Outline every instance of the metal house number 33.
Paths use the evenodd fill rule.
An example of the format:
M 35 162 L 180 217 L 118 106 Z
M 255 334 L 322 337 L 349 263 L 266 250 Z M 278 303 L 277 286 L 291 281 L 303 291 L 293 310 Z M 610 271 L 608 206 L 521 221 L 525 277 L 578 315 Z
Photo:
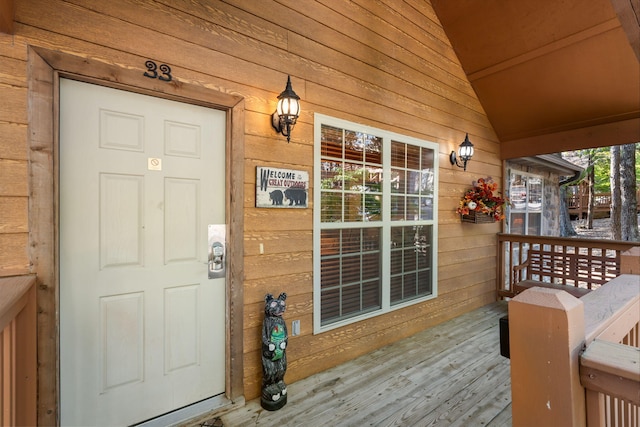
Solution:
M 162 64 L 158 67 L 154 61 L 148 60 L 145 63 L 147 70 L 143 75 L 150 78 L 157 78 L 163 81 L 168 82 L 172 80 L 171 69 L 168 65 Z M 160 74 L 158 71 L 159 68 Z

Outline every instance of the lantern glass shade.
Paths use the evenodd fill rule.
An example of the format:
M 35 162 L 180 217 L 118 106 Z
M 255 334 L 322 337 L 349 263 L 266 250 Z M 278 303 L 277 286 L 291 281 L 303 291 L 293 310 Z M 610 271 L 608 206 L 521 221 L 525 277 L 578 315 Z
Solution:
M 459 146 L 458 153 L 459 158 L 463 161 L 467 161 L 471 159 L 474 153 L 474 147 L 473 147 L 470 142 L 469 145 L 465 145 L 464 143 Z
M 471 159 L 474 153 L 474 149 L 473 144 L 469 141 L 468 134 L 468 132 L 465 137 L 465 139 L 460 145 L 458 151 L 458 155 L 461 160 L 465 162 Z
M 277 113 L 279 117 L 284 115 L 289 116 L 294 116 L 297 118 L 299 115 L 300 109 L 300 105 L 298 99 L 294 98 L 280 98 L 277 104 Z

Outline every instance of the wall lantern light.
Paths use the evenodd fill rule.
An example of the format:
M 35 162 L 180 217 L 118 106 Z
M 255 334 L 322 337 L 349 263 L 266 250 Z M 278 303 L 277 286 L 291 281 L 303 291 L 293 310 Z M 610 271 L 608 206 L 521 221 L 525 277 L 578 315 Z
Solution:
M 472 157 L 474 153 L 474 149 L 473 145 L 469 140 L 467 133 L 464 141 L 460 145 L 458 149 L 458 153 L 457 157 L 455 151 L 452 151 L 450 155 L 450 160 L 451 164 L 463 168 L 466 172 L 466 167 L 467 163 Z M 459 162 L 462 161 L 462 164 Z
M 278 96 L 277 110 L 272 115 L 272 125 L 277 132 L 287 137 L 287 142 L 289 142 L 291 132 L 299 116 L 300 110 L 299 96 L 292 90 L 290 77 L 289 75 L 285 90 Z

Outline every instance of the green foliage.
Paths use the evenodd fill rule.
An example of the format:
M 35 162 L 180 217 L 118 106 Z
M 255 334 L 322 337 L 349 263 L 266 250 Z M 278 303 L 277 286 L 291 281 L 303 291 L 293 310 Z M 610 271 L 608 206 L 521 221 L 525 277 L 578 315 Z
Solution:
M 574 151 L 563 153 L 563 157 L 568 158 L 577 158 L 581 159 L 584 165 L 588 164 L 593 165 L 595 177 L 595 193 L 610 193 L 610 163 L 611 159 L 610 152 L 610 147 L 595 148 Z M 637 143 L 635 152 L 636 156 L 635 166 L 636 170 L 636 179 L 640 183 L 640 143 Z

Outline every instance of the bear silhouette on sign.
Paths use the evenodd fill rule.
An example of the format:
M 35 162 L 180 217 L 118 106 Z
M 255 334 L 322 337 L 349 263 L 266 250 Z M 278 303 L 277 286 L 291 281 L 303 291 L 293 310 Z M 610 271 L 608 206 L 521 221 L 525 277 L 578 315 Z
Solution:
M 275 190 L 269 193 L 270 199 L 272 201 L 272 205 L 282 205 L 283 203 L 283 194 L 281 190 Z
M 307 193 L 305 189 L 299 188 L 289 188 L 285 190 L 284 195 L 287 200 L 289 200 L 289 206 L 296 205 L 302 205 L 302 206 L 306 205 Z
M 286 307 L 286 293 L 281 293 L 278 298 L 274 298 L 272 294 L 265 294 L 265 314 L 262 332 L 262 352 L 263 374 L 261 404 L 262 408 L 272 411 L 282 408 L 287 403 L 287 387 L 283 379 L 287 369 L 286 348 L 288 343 L 286 323 L 282 317 Z

